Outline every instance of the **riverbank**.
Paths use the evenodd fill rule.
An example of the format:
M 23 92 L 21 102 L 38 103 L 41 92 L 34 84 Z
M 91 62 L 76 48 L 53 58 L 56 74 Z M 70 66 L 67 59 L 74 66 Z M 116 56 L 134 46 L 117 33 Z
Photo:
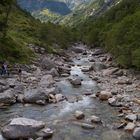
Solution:
M 1 123 L 2 134 L 9 138 L 14 135 L 14 138 L 30 138 L 34 139 L 52 136 L 52 140 L 72 139 L 77 140 L 107 140 L 129 140 L 129 139 L 133 140 L 132 135 L 134 128 L 139 128 L 140 124 L 140 84 L 139 75 L 134 75 L 129 72 L 129 70 L 117 68 L 114 63 L 110 54 L 105 53 L 103 50 L 99 49 L 88 50 L 86 46 L 80 44 L 67 50 L 62 50 L 56 54 L 46 54 L 44 50 L 37 52 L 38 57 L 34 60 L 32 65 L 23 68 L 22 77 L 22 82 L 18 82 L 17 73 L 10 78 L 0 79 L 1 91 L 0 95 L 1 109 L 0 117 Z M 44 127 L 38 127 L 36 131 L 31 128 L 30 131 L 36 135 L 27 134 L 28 124 L 32 120 L 26 120 L 26 118 L 33 119 L 43 122 L 34 122 Z M 21 117 L 17 122 L 22 128 L 24 125 L 24 132 L 22 137 L 20 131 L 17 135 L 13 133 L 16 132 L 18 128 L 14 122 L 13 124 L 15 125 L 12 129 L 11 124 L 8 123 L 10 119 Z M 47 130 L 43 131 L 43 135 L 37 134 L 45 128 L 47 127 Z M 6 124 L 8 124 L 8 130 Z M 6 126 L 6 129 L 2 128 Z M 132 132 L 130 133 L 124 131 L 126 131 Z M 32 122 L 31 126 L 33 126 L 34 127 Z

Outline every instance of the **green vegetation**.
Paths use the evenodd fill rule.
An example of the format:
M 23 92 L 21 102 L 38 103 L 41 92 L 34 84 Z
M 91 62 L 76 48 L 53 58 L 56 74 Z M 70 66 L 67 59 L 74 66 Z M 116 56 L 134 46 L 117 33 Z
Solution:
M 138 0 L 122 0 L 122 1 L 108 10 L 102 15 L 95 19 L 96 18 L 89 18 L 84 24 L 80 25 L 79 31 L 80 36 L 79 38 L 86 43 L 90 45 L 94 43 L 94 46 L 103 47 L 105 47 L 108 51 L 112 53 L 116 60 L 118 64 L 119 64 L 124 67 L 135 67 L 139 69 L 140 69 L 140 1 Z M 83 29 L 82 32 L 80 32 L 82 28 Z
M 68 47 L 68 46 L 72 41 L 72 34 L 69 30 L 64 27 L 50 23 L 42 23 L 38 20 L 34 19 L 30 14 L 20 9 L 17 5 L 15 0 L 2 0 L 0 3 L 0 27 L 1 25 L 0 32 L 0 61 L 3 60 L 8 60 L 11 62 L 18 62 L 23 63 L 29 61 L 29 58 L 33 55 L 34 55 L 31 50 L 27 47 L 27 44 L 31 43 L 36 45 L 40 45 L 41 47 L 45 47 L 46 49 L 50 51 L 54 50 L 53 45 L 54 47 L 56 43 L 57 44 L 61 47 Z

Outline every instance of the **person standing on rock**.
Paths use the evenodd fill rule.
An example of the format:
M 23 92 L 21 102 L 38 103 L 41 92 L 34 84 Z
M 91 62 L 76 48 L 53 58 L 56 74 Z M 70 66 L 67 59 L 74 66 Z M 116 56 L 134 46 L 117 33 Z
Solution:
M 7 68 L 7 64 L 5 63 L 3 63 L 1 67 L 1 75 L 2 75 L 8 74 L 9 76 Z
M 18 74 L 19 80 L 21 83 L 22 77 L 22 71 L 20 66 L 18 69 Z

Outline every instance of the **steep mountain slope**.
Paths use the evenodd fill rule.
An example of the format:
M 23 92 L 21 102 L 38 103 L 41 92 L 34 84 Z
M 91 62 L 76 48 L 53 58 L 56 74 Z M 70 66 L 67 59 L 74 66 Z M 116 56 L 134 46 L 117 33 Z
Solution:
M 72 40 L 71 32 L 66 28 L 63 27 L 59 25 L 55 25 L 51 23 L 43 24 L 38 20 L 36 20 L 28 13 L 20 9 L 17 5 L 15 1 L 4 0 L 3 4 L 1 0 L 0 3 L 0 27 L 1 25 L 0 32 L 0 61 L 3 60 L 8 60 L 11 62 L 25 62 L 29 61 L 29 57 L 32 56 L 32 52 L 28 49 L 26 45 L 30 43 L 39 45 L 45 47 L 48 51 L 52 50 L 52 46 L 57 44 L 61 47 L 67 47 Z
M 53 12 L 57 13 L 61 15 L 65 15 L 71 12 L 70 11 L 70 10 L 64 2 L 55 1 L 47 0 L 17 0 L 18 4 L 24 9 L 26 9 L 26 10 L 31 12 L 40 11 L 44 9 L 48 9 Z
M 58 1 L 65 2 L 70 9 L 73 9 L 78 8 L 76 7 L 82 4 L 86 4 L 92 1 L 93 0 L 56 0 Z
M 132 67 L 139 68 L 140 70 L 140 1 L 138 0 L 124 0 L 120 1 L 117 1 L 119 2 L 107 10 L 104 14 L 99 15 L 95 17 L 94 16 L 87 19 L 85 23 L 81 24 L 80 24 L 75 28 L 79 28 L 79 36 L 86 44 L 97 46 L 104 47 L 110 52 L 111 52 L 119 65 L 125 67 Z
M 82 23 L 90 17 L 97 16 L 102 13 L 109 8 L 111 8 L 109 7 L 117 2 L 119 1 L 117 0 L 93 0 L 88 3 L 79 5 L 73 12 L 68 15 L 67 15 L 61 20 L 61 24 L 65 24 L 71 26 L 75 26 L 81 23 Z

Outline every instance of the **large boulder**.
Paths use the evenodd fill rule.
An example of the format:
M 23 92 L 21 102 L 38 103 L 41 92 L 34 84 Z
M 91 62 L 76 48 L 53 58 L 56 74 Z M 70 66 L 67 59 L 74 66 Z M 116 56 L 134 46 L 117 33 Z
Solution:
M 34 89 L 30 89 L 26 91 L 25 90 L 23 101 L 27 103 L 38 103 L 36 102 L 41 100 L 43 101 L 46 101 L 48 97 L 47 96 L 46 92 L 42 91 L 44 90 Z
M 110 68 L 103 71 L 103 76 L 109 76 L 113 74 L 119 70 L 118 68 Z
M 55 82 L 52 76 L 53 75 L 44 75 L 41 79 L 38 85 L 43 88 L 49 88 L 53 86 Z
M 95 71 L 100 71 L 107 68 L 108 67 L 104 64 L 100 62 L 96 62 L 92 65 L 92 69 Z
M 133 132 L 133 136 L 136 140 L 140 140 L 140 127 L 136 127 L 138 128 L 135 128 Z
M 56 67 L 55 63 L 53 62 L 55 61 L 50 60 L 50 59 L 46 57 L 42 59 L 41 64 L 42 68 L 46 70 L 51 70 L 51 69 Z
M 7 104 L 12 104 L 16 102 L 16 97 L 13 90 L 12 89 L 8 89 L 10 90 L 7 90 L 2 93 L 0 93 L 0 103 Z
M 5 138 L 10 139 L 14 139 L 27 138 L 36 137 L 36 133 L 40 131 L 43 127 L 44 129 L 45 124 L 43 122 L 34 120 L 33 119 L 21 118 L 15 118 L 9 123 L 11 124 L 9 124 L 2 129 L 2 134 Z

